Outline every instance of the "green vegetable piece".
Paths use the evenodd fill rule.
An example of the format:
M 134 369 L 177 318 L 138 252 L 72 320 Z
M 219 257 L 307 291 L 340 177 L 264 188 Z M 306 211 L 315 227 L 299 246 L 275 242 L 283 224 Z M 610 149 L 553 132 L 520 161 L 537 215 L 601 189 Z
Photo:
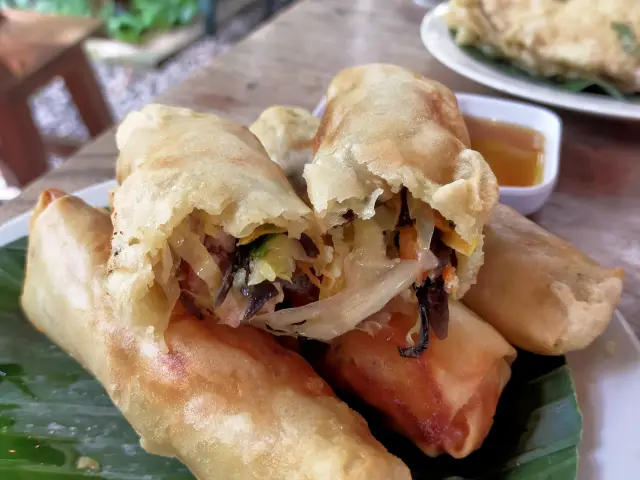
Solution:
M 640 46 L 634 32 L 628 23 L 612 22 L 611 25 L 612 29 L 616 32 L 617 36 L 623 50 L 628 54 L 635 57 L 640 58 Z
M 251 249 L 250 257 L 253 259 L 257 259 L 262 258 L 267 254 L 268 250 L 268 240 L 278 234 L 266 234 L 256 239 L 250 243 Z

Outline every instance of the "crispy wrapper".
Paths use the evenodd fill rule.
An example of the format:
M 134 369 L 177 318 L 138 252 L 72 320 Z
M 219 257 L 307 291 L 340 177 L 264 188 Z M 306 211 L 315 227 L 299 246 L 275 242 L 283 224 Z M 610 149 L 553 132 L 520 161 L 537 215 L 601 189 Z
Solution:
M 270 160 L 261 143 L 247 128 L 213 115 L 159 105 L 149 105 L 140 111 L 129 114 L 117 131 L 117 139 L 120 155 L 117 165 L 118 180 L 122 183 L 114 194 L 112 216 L 114 228 L 112 255 L 109 262 L 108 290 L 121 317 L 133 325 L 151 328 L 158 337 L 163 334 L 179 294 L 174 274 L 161 280 L 161 261 L 169 255 L 168 243 L 175 230 L 192 214 L 198 215 L 198 219 L 237 238 L 242 238 L 267 225 L 287 231 L 290 236 L 298 238 L 302 232 L 310 232 L 317 227 L 313 213 L 295 193 L 281 168 Z
M 406 336 L 415 322 L 415 316 L 396 311 L 381 329 L 369 324 L 370 331 L 352 331 L 333 341 L 321 364 L 320 371 L 337 389 L 352 392 L 377 409 L 392 427 L 409 438 L 428 455 L 433 456 L 446 453 L 456 458 L 463 458 L 481 446 L 491 427 L 499 398 L 511 374 L 510 366 L 516 355 L 515 351 L 499 333 L 462 304 L 451 299 L 449 306 L 449 328 L 447 340 L 440 340 L 432 333 L 429 349 L 417 359 L 400 357 L 397 346 L 407 346 Z M 376 322 L 375 315 L 369 322 Z
M 550 233 L 505 205 L 498 205 L 494 210 L 485 229 L 485 262 L 478 276 L 478 281 L 464 297 L 464 303 L 494 326 L 513 345 L 538 354 L 561 354 L 587 346 L 606 329 L 622 293 L 624 273 L 622 269 L 608 269 L 601 266 L 567 242 Z
M 313 155 L 313 142 L 320 124 L 320 119 L 304 109 L 296 107 L 278 106 L 272 106 L 262 112 L 258 119 L 250 127 L 251 132 L 255 134 L 264 146 L 271 159 L 282 167 L 297 193 L 303 200 L 308 201 L 306 186 L 302 173 L 305 165 L 311 162 Z
M 110 246 L 111 223 L 106 212 L 88 206 L 77 198 L 45 192 L 33 217 L 30 235 L 27 268 L 22 305 L 30 322 L 76 359 L 100 381 L 113 401 L 141 437 L 142 446 L 152 453 L 179 458 L 201 480 L 226 479 L 410 479 L 409 471 L 402 462 L 391 455 L 372 437 L 363 419 L 337 399 L 330 388 L 300 356 L 283 348 L 268 334 L 249 326 L 234 328 L 223 325 L 211 325 L 180 310 L 174 311 L 165 334 L 167 350 L 158 340 L 137 335 L 135 329 L 117 317 L 105 293 L 103 283 Z
M 304 173 L 311 202 L 328 227 L 344 223 L 344 215 L 350 210 L 362 219 L 373 217 L 376 202 L 384 201 L 406 187 L 413 197 L 435 209 L 451 224 L 459 238 L 458 243 L 450 245 L 459 253 L 459 271 L 460 285 L 455 296 L 460 297 L 474 281 L 478 269 L 482 262 L 482 229 L 498 197 L 497 181 L 489 166 L 478 152 L 470 149 L 469 137 L 454 94 L 441 84 L 394 65 L 372 64 L 345 69 L 335 77 L 328 88 L 326 109 L 315 142 L 314 161 L 305 167 Z

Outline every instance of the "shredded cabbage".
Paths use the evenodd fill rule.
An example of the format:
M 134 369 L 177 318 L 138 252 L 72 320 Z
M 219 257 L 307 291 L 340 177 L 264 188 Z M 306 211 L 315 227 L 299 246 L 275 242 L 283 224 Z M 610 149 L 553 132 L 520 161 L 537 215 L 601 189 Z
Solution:
M 175 276 L 179 263 L 180 262 L 175 261 L 169 247 L 165 246 L 160 253 L 160 260 L 153 268 L 154 275 L 156 279 L 156 283 L 160 286 L 168 303 L 173 304 L 177 301 L 180 295 L 180 286 Z
M 394 230 L 398 221 L 400 210 L 400 204 L 399 199 L 397 196 L 385 204 L 379 205 L 376 209 L 376 213 L 374 219 L 383 231 L 389 231 Z
M 219 236 L 221 232 L 224 233 L 224 230 L 219 226 L 214 223 L 209 215 L 202 215 L 202 220 L 203 232 L 207 235 L 212 236 L 210 237 L 215 237 Z M 235 244 L 235 238 L 234 241 Z
M 345 271 L 351 267 L 349 286 L 354 287 L 363 280 L 367 281 L 367 269 L 376 271 L 390 260 L 386 256 L 386 248 L 383 231 L 389 225 L 387 208 L 381 206 L 376 209 L 376 214 L 373 220 L 355 220 L 350 225 L 333 228 L 330 232 L 334 247 L 332 262 L 327 267 L 323 273 L 323 283 L 320 293 L 320 299 L 329 298 L 344 289 L 347 283 L 346 279 L 350 275 Z
M 154 268 L 156 279 L 160 285 L 164 286 L 168 284 L 171 278 L 176 272 L 178 264 L 174 259 L 168 244 L 160 251 L 160 260 Z
M 363 285 L 357 288 L 349 288 L 330 298 L 318 301 L 302 307 L 281 310 L 270 314 L 255 316 L 252 322 L 258 324 L 268 325 L 273 329 L 293 335 L 299 335 L 324 341 L 329 341 L 353 329 L 364 319 L 382 309 L 388 301 L 402 291 L 409 287 L 420 270 L 419 262 L 415 261 L 396 261 L 394 266 L 374 277 L 370 277 L 370 285 Z
M 261 236 L 268 234 L 273 234 L 286 233 L 288 229 L 269 224 L 265 224 L 256 228 L 252 233 L 238 240 L 238 245 L 245 245 L 250 243 L 257 239 Z
M 234 276 L 232 286 L 221 305 L 215 309 L 215 313 L 219 320 L 219 323 L 228 325 L 232 327 L 237 327 L 241 324 L 248 305 L 248 298 L 241 294 L 241 289 L 244 284 L 246 273 L 245 269 L 239 269 Z
M 420 273 L 420 264 L 416 261 L 391 260 L 386 258 L 386 251 L 381 228 L 375 221 L 357 220 L 353 222 L 354 233 L 353 250 L 345 259 L 344 268 L 344 276 L 346 280 L 346 288 L 336 295 L 302 307 L 282 310 L 269 314 L 259 315 L 253 318 L 252 323 L 267 325 L 273 329 L 293 335 L 300 335 L 324 341 L 329 341 L 355 328 L 361 321 L 382 309 L 388 301 L 408 288 Z
M 431 250 L 430 247 L 435 227 L 435 218 L 434 213 L 430 206 L 415 198 L 409 194 L 408 201 L 409 210 L 411 217 L 415 220 L 418 240 L 418 247 L 417 258 L 421 265 L 423 272 L 430 270 L 438 266 L 438 260 Z M 422 283 L 420 280 L 418 283 Z
M 212 217 L 204 213 L 201 217 L 201 224 L 204 235 L 211 237 L 214 240 L 218 247 L 231 254 L 235 249 L 236 245 L 236 238 L 225 232 L 223 228 L 217 225 L 213 222 Z
M 183 258 L 190 266 L 195 274 L 205 282 L 212 298 L 216 295 L 222 283 L 223 275 L 219 267 L 210 253 L 209 253 L 197 234 L 190 229 L 190 219 L 186 218 L 174 231 L 169 240 L 169 244 L 177 256 Z
M 377 222 L 364 220 L 357 220 L 353 222 L 354 235 L 353 244 L 353 249 L 350 254 L 346 257 L 344 265 L 344 274 L 349 288 L 357 288 L 361 286 L 371 286 L 371 278 L 383 271 L 393 267 L 398 261 L 387 258 L 384 240 L 383 230 Z
M 257 284 L 265 280 L 273 282 L 278 278 L 290 281 L 293 274 L 296 268 L 296 260 L 307 258 L 303 248 L 298 241 L 283 234 L 277 234 L 271 238 L 267 239 L 261 249 L 264 249 L 265 254 L 259 258 L 253 258 L 251 261 L 250 273 L 248 281 L 249 286 Z
M 332 239 L 333 247 L 332 257 L 330 262 L 322 272 L 323 276 L 319 294 L 320 300 L 330 297 L 342 290 L 344 286 L 344 278 L 342 274 L 345 260 L 351 249 L 351 242 L 345 241 L 345 228 L 352 228 L 352 225 L 342 227 L 342 226 L 331 229 L 330 234 Z

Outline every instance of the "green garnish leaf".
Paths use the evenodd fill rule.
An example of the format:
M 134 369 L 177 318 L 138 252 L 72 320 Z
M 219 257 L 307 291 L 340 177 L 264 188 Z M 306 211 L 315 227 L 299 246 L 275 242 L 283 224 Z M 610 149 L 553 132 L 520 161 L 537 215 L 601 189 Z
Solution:
M 165 31 L 173 27 L 184 25 L 192 22 L 199 12 L 199 0 L 130 0 L 125 2 L 114 0 L 105 0 L 101 2 L 81 0 L 0 0 L 0 8 L 16 8 L 28 10 L 35 10 L 47 13 L 80 16 L 98 16 L 105 21 L 109 37 L 125 42 L 137 44 L 143 42 L 147 37 L 147 33 Z
M 624 51 L 628 54 L 635 57 L 640 57 L 640 46 L 634 32 L 629 24 L 620 22 L 612 22 L 611 26 L 616 33 L 619 41 Z
M 0 383 L 6 380 L 16 386 L 21 392 L 30 397 L 35 399 L 36 397 L 33 393 L 21 378 L 25 373 L 21 365 L 12 363 L 0 364 Z
M 629 99 L 612 84 L 599 78 L 595 78 L 573 80 L 562 83 L 563 88 L 573 92 L 580 92 L 595 88 L 600 90 L 604 93 L 618 100 L 625 101 Z

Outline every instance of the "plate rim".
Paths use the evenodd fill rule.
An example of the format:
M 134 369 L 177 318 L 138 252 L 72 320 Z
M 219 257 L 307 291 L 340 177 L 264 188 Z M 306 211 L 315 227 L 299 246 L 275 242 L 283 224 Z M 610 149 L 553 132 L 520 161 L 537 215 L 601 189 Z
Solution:
M 429 53 L 443 65 L 462 76 L 482 85 L 510 95 L 526 99 L 530 101 L 585 114 L 622 120 L 640 121 L 640 105 L 627 104 L 611 98 L 587 93 L 571 92 L 566 92 L 546 86 L 540 85 L 507 75 L 490 67 L 469 56 L 458 47 L 448 33 L 448 27 L 443 20 L 443 15 L 449 10 L 449 5 L 447 1 L 426 13 L 420 25 L 420 35 L 422 43 Z M 446 27 L 447 35 L 442 34 L 442 27 Z
M 99 207 L 104 206 L 104 202 L 100 201 L 101 196 L 108 193 L 111 189 L 116 187 L 117 183 L 115 179 L 111 179 L 93 184 L 89 186 L 75 191 L 69 194 L 78 197 L 94 207 Z M 28 221 L 32 215 L 33 208 L 8 220 L 0 226 L 0 234 L 6 230 L 10 233 L 0 236 L 0 248 L 9 243 L 28 234 L 21 234 L 16 232 L 22 231 L 21 224 L 26 221 L 28 226 Z

